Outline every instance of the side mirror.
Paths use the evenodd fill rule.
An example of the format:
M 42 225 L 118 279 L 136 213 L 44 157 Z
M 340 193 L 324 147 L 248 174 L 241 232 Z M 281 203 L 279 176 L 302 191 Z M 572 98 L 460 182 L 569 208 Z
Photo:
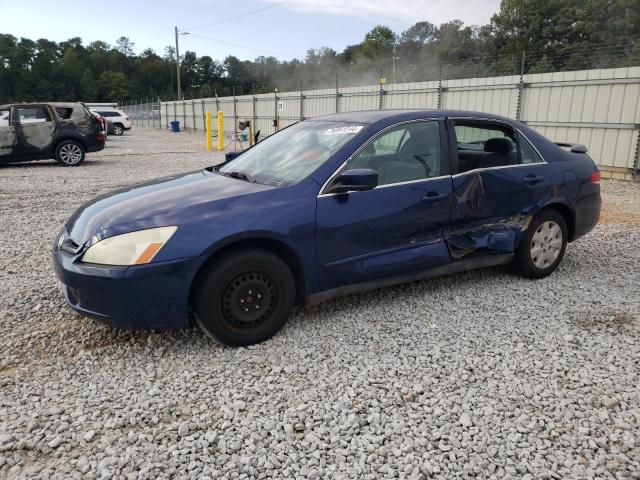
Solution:
M 227 162 L 235 158 L 241 154 L 242 153 L 244 153 L 241 151 L 231 151 L 225 153 L 225 162 Z
M 329 191 L 329 193 L 345 193 L 351 191 L 364 191 L 373 189 L 377 186 L 379 180 L 377 171 L 370 169 L 350 169 L 343 172 L 336 178 L 335 178 Z

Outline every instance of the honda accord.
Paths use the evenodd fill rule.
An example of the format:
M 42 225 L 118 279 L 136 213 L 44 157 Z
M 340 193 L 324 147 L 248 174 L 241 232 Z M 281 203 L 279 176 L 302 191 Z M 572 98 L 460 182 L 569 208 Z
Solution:
M 115 191 L 85 204 L 70 218 L 55 241 L 53 257 L 62 292 L 72 307 L 81 313 L 125 329 L 179 329 L 192 317 L 205 333 L 229 345 L 247 345 L 267 340 L 282 327 L 294 307 L 339 296 L 471 269 L 510 264 L 515 272 L 533 279 L 551 274 L 562 260 L 567 245 L 593 229 L 600 215 L 600 173 L 583 145 L 553 143 L 522 123 L 494 115 L 470 112 L 405 110 L 343 113 L 301 121 L 269 137 L 223 164 Z

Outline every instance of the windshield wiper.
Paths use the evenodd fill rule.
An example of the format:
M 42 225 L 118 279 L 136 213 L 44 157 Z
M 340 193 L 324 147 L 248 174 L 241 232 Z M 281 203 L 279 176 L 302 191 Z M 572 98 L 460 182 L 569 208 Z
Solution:
M 218 173 L 222 174 L 229 177 L 238 179 L 246 181 L 253 183 L 257 183 L 257 182 L 254 178 L 247 174 L 242 172 L 234 171 L 228 172 L 224 172 L 218 171 Z

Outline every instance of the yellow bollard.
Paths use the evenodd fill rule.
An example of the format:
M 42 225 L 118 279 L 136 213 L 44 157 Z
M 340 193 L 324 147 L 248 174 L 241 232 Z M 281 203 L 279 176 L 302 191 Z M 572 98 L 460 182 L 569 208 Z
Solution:
M 208 111 L 206 112 L 205 121 L 206 139 L 206 143 L 207 151 L 211 153 L 212 147 L 212 122 L 211 113 L 212 112 Z
M 222 111 L 217 111 L 217 129 L 218 139 L 217 150 L 219 151 L 224 150 L 224 119 Z

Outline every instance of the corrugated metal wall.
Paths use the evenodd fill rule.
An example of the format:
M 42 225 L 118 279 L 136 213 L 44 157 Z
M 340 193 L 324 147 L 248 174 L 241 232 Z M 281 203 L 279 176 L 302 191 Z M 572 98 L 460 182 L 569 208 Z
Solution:
M 437 108 L 479 111 L 498 114 L 519 119 L 554 141 L 583 143 L 602 168 L 622 178 L 637 170 L 640 123 L 640 67 L 549 73 L 497 77 L 434 81 L 305 91 L 204 99 L 179 102 L 163 102 L 161 106 L 162 124 L 166 127 L 169 121 L 176 117 L 186 129 L 204 130 L 204 111 L 224 111 L 226 129 L 232 131 L 239 120 L 251 119 L 263 137 L 274 132 L 273 120 L 277 118 L 281 128 L 302 119 L 333 113 L 376 109 L 415 108 L 433 109 Z

